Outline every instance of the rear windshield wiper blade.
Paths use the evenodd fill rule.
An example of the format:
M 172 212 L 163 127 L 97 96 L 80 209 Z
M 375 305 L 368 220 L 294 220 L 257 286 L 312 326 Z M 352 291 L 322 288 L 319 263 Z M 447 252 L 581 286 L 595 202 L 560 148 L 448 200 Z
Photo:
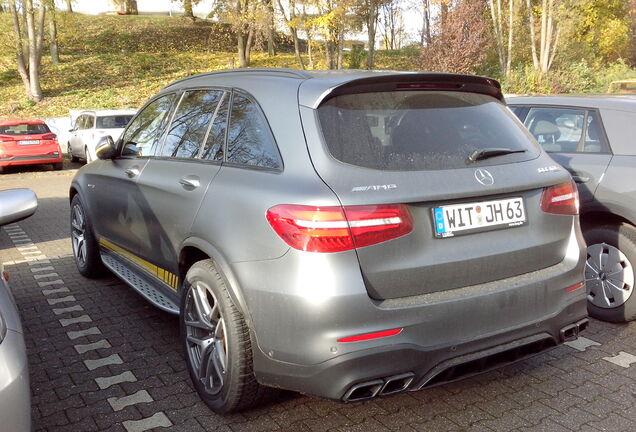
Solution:
M 516 153 L 522 153 L 527 151 L 525 149 L 521 149 L 515 150 L 508 148 L 486 148 L 484 149 L 476 150 L 469 155 L 468 159 L 470 162 L 474 162 L 494 157 Z

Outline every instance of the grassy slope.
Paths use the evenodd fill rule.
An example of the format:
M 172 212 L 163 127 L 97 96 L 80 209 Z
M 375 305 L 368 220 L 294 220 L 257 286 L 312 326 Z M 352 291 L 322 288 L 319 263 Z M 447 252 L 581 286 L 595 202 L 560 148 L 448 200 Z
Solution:
M 0 14 L 0 57 L 0 117 L 46 117 L 67 115 L 69 109 L 104 108 L 135 108 L 141 105 L 147 98 L 172 81 L 196 73 L 227 68 L 235 55 L 233 38 L 225 27 L 198 22 L 194 24 L 187 20 L 175 17 L 123 16 L 90 16 L 62 13 L 59 17 L 59 40 L 62 63 L 52 66 L 47 51 L 43 57 L 42 83 L 45 100 L 37 105 L 26 99 L 22 82 L 15 68 L 12 52 L 13 43 L 9 13 Z M 413 69 L 413 54 L 401 52 L 378 52 L 377 68 Z M 281 53 L 272 58 L 257 51 L 253 56 L 251 67 L 297 67 L 293 53 Z

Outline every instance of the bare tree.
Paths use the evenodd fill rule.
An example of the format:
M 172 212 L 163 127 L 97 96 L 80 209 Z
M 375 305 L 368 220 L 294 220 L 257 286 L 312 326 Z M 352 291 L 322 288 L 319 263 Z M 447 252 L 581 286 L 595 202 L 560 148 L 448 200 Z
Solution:
M 298 35 L 298 26 L 300 22 L 298 15 L 297 7 L 295 0 L 288 0 L 289 8 L 289 13 L 286 12 L 281 0 L 278 0 L 278 5 L 282 16 L 292 36 L 294 43 L 294 47 L 296 58 L 301 68 L 301 69 L 305 70 L 305 66 L 300 52 L 300 41 Z
M 359 10 L 365 26 L 367 30 L 367 43 L 368 47 L 366 63 L 367 69 L 373 69 L 374 65 L 375 44 L 376 38 L 377 27 L 379 19 L 380 8 L 380 4 L 388 0 L 361 0 Z
M 396 1 L 391 1 L 382 4 L 380 8 L 382 13 L 381 21 L 383 33 L 383 37 L 385 49 L 393 50 L 401 48 L 402 43 L 406 35 L 402 15 L 401 5 Z
M 505 76 L 509 76 L 511 69 L 513 49 L 512 48 L 514 28 L 515 8 L 515 0 L 508 0 L 508 12 L 507 17 L 505 9 L 502 5 L 502 0 L 488 0 L 488 6 L 492 20 L 494 37 L 498 56 L 499 63 L 501 70 Z M 507 38 L 507 47 L 505 40 Z
M 525 0 L 529 15 L 530 37 L 531 49 L 534 69 L 542 74 L 546 73 L 550 70 L 557 52 L 559 41 L 560 29 L 556 20 L 554 4 L 554 0 L 541 0 L 541 13 L 540 36 L 538 54 L 537 53 L 537 42 L 534 17 L 534 12 L 531 0 Z
M 57 36 L 57 28 L 56 11 L 55 0 L 47 0 L 47 6 L 49 13 L 49 46 L 51 58 L 53 64 L 57 64 L 60 62 L 58 45 Z
M 36 11 L 33 5 L 33 0 L 26 0 L 18 2 L 18 7 L 15 0 L 9 0 L 9 8 L 12 15 L 15 38 L 16 43 L 15 47 L 17 66 L 18 71 L 22 79 L 25 89 L 27 97 L 34 102 L 40 102 L 43 98 L 43 94 L 40 83 L 40 65 L 42 53 L 43 36 L 45 21 L 46 7 L 42 3 Z
M 430 44 L 431 40 L 431 0 L 421 0 L 422 8 L 422 17 L 421 40 L 421 44 L 422 46 Z
M 74 0 L 66 0 L 67 11 L 71 13 L 73 13 L 73 11 L 72 4 Z
M 274 4 L 273 0 L 265 0 L 267 6 L 268 14 L 267 42 L 268 55 L 272 56 L 276 55 L 275 38 L 275 13 Z

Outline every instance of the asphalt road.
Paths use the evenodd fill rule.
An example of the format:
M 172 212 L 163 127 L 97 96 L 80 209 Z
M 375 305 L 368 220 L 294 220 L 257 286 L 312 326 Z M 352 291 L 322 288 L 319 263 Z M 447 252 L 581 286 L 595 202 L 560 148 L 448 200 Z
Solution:
M 27 187 L 35 190 L 39 198 L 39 210 L 34 216 L 0 232 L 0 258 L 4 263 L 23 319 L 30 363 L 34 427 L 36 431 L 225 431 L 550 431 L 636 431 L 636 322 L 628 325 L 608 324 L 593 320 L 590 327 L 579 340 L 523 362 L 468 380 L 428 390 L 382 398 L 363 403 L 346 405 L 288 393 L 266 406 L 239 414 L 219 416 L 208 410 L 193 391 L 178 344 L 178 323 L 176 318 L 154 308 L 113 276 L 91 281 L 79 275 L 73 263 L 68 228 L 68 188 L 77 164 L 68 165 L 64 171 L 54 172 L 48 168 L 14 169 L 0 176 L 0 189 Z

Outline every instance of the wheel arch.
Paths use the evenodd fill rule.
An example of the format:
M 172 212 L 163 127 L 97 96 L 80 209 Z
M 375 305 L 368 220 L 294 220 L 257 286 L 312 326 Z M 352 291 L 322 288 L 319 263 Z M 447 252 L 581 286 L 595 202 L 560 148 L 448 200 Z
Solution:
M 634 224 L 632 221 L 625 217 L 616 213 L 606 210 L 595 209 L 581 214 L 580 217 L 580 222 L 583 229 L 590 227 L 604 225 L 619 225 L 625 223 L 633 226 Z
M 192 237 L 185 240 L 182 245 L 179 254 L 179 279 L 183 281 L 188 270 L 195 262 L 207 259 L 211 259 L 220 271 L 232 300 L 243 316 L 248 326 L 252 328 L 252 320 L 238 281 L 228 262 L 220 251 L 208 242 L 199 238 Z

